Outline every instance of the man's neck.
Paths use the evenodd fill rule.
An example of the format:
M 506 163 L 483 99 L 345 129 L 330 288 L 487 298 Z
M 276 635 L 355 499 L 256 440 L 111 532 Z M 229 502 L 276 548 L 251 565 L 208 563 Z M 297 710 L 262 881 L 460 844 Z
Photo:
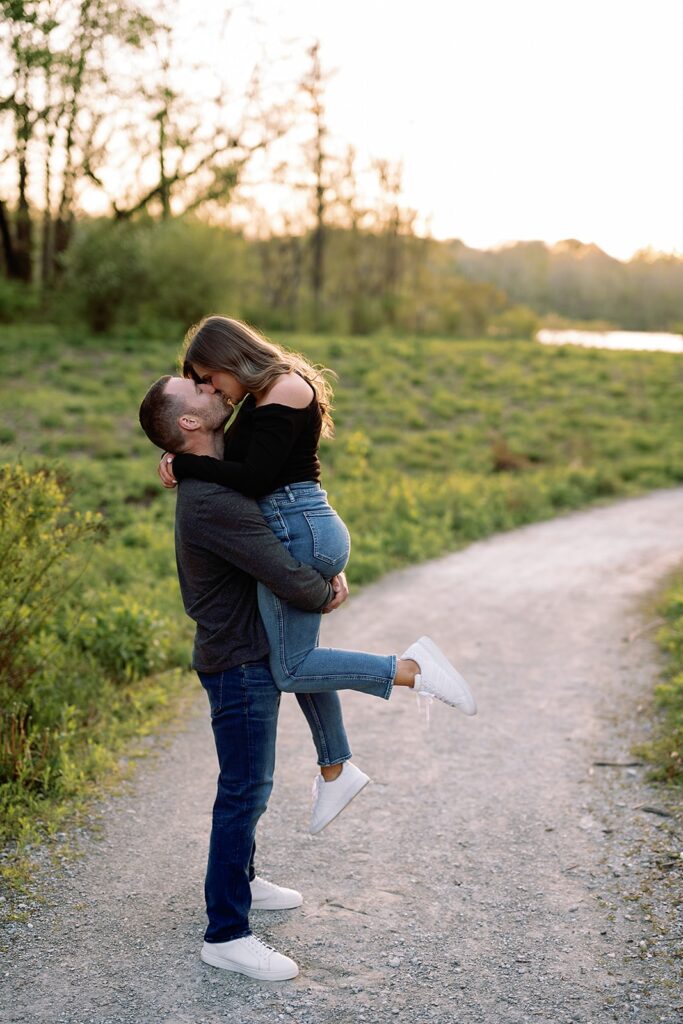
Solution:
M 218 459 L 222 459 L 224 450 L 224 434 L 222 428 L 221 430 L 210 434 L 194 434 L 189 445 L 184 449 L 185 453 L 211 457 Z

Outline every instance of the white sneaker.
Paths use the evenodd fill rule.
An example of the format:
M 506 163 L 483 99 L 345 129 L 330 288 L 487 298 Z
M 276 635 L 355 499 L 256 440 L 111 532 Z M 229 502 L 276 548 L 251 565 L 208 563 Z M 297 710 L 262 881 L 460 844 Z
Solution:
M 342 771 L 336 779 L 327 783 L 320 774 L 316 777 L 313 787 L 313 800 L 309 830 L 311 834 L 317 834 L 329 824 L 366 785 L 371 781 L 367 775 L 347 760 L 342 766 Z
M 292 979 L 298 975 L 299 971 L 297 964 L 290 958 L 278 952 L 253 935 L 221 943 L 212 943 L 204 942 L 201 952 L 201 959 L 212 966 L 242 974 L 261 981 L 280 981 Z
M 476 703 L 465 681 L 434 642 L 429 637 L 423 636 L 409 647 L 401 658 L 410 659 L 418 664 L 420 671 L 415 680 L 415 691 L 431 695 L 449 705 L 457 708 L 467 715 L 475 715 L 477 711 Z
M 250 883 L 252 899 L 251 910 L 287 910 L 297 908 L 303 904 L 303 895 L 294 889 L 282 887 L 256 876 Z

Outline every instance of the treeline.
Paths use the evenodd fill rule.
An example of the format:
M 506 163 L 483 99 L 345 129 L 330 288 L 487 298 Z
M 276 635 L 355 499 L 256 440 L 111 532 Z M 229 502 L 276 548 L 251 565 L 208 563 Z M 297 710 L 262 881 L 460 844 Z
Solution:
M 495 251 L 478 251 L 456 241 L 450 244 L 455 269 L 469 280 L 488 282 L 505 291 L 513 302 L 526 304 L 542 316 L 556 314 L 574 320 L 601 320 L 623 329 L 683 331 L 683 258 L 644 250 L 627 262 L 615 260 L 596 246 L 569 239 L 550 247 L 539 241 L 520 242 Z
M 451 270 L 444 245 L 409 234 L 396 237 L 331 228 L 326 231 L 326 268 L 322 290 L 316 294 L 311 275 L 311 234 L 253 239 L 189 218 L 155 222 L 147 218 L 117 224 L 104 220 L 79 223 L 64 263 L 60 283 L 51 290 L 41 311 L 34 292 L 22 286 L 0 291 L 0 319 L 7 322 L 42 316 L 61 323 L 82 322 L 97 333 L 130 324 L 143 333 L 155 334 L 161 325 L 184 327 L 211 310 L 223 310 L 257 323 L 265 329 L 370 334 L 383 328 L 420 335 L 480 336 L 488 334 L 513 337 L 532 336 L 539 319 L 530 310 L 512 305 L 502 290 L 484 282 L 470 282 Z
M 98 333 L 129 325 L 150 335 L 166 324 L 180 331 L 210 310 L 228 311 L 270 330 L 331 332 L 364 335 L 384 329 L 420 336 L 489 337 L 532 337 L 540 325 L 591 324 L 627 329 L 683 331 L 683 261 L 672 257 L 643 254 L 624 264 L 591 247 L 568 241 L 552 248 L 540 243 L 520 243 L 498 251 L 476 251 L 456 242 L 442 242 L 417 236 L 409 227 L 395 230 L 378 216 L 375 225 L 361 230 L 342 224 L 325 226 L 325 271 L 317 293 L 313 273 L 314 232 L 254 238 L 189 217 L 156 220 L 143 216 L 123 221 L 79 219 L 68 250 L 62 257 L 60 277 L 46 294 L 32 286 L 0 277 L 0 323 L 40 318 L 65 323 L 83 323 Z

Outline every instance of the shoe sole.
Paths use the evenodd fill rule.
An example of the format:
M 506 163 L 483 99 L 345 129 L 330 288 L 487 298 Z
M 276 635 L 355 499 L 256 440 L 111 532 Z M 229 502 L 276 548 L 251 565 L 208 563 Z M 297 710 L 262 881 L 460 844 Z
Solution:
M 202 949 L 200 956 L 202 961 L 214 967 L 242 974 L 256 980 L 265 981 L 279 981 L 290 980 L 298 976 L 299 970 L 297 966 L 295 971 L 286 973 L 274 971 L 265 971 L 247 967 L 236 962 L 232 961 L 216 956 L 212 957 L 209 953 Z
M 454 674 L 460 687 L 461 693 L 466 702 L 466 705 L 458 704 L 457 708 L 462 711 L 465 715 L 472 716 L 477 715 L 477 706 L 475 700 L 464 679 L 447 658 L 436 644 L 427 636 L 421 638 L 418 642 L 434 659 L 438 663 L 442 669 L 450 675 Z M 425 692 L 430 692 L 427 688 Z
M 371 782 L 370 778 L 366 777 L 355 791 L 353 791 L 346 801 L 341 805 L 334 815 L 326 820 L 318 826 L 309 828 L 309 833 L 312 835 L 317 835 L 333 821 L 337 818 L 342 811 L 346 809 L 351 801 Z

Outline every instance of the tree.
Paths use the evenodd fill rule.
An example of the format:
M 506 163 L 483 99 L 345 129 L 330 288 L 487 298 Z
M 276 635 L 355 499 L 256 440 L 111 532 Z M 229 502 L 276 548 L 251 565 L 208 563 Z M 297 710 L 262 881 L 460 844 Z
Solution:
M 328 130 L 325 118 L 324 91 L 326 77 L 322 71 L 319 40 L 309 49 L 310 67 L 300 85 L 308 103 L 308 109 L 313 121 L 313 137 L 309 146 L 310 164 L 313 180 L 313 209 L 314 223 L 311 239 L 311 287 L 313 303 L 313 327 L 317 330 L 322 326 L 323 297 L 325 277 L 326 222 L 327 200 L 327 167 L 328 159 L 327 146 Z
M 4 161 L 15 169 L 13 194 L 0 198 L 0 236 L 7 275 L 31 281 L 37 219 L 42 219 L 38 265 L 43 286 L 48 289 L 71 241 L 77 204 L 83 191 L 104 196 L 113 220 L 127 220 L 143 213 L 165 219 L 202 208 L 220 208 L 229 203 L 248 161 L 287 129 L 281 105 L 264 105 L 259 74 L 255 71 L 237 112 L 231 108 L 225 83 L 218 81 L 212 94 L 187 93 L 186 76 L 193 68 L 174 32 L 161 16 L 170 11 L 171 0 L 160 0 L 160 17 L 152 18 L 133 0 L 0 0 L 4 20 L 0 30 L 0 56 L 4 55 L 9 72 L 3 84 L 0 78 L 0 115 L 11 128 Z
M 16 203 L 12 225 L 5 202 L 2 206 L 2 240 L 7 274 L 26 282 L 32 280 L 36 206 L 43 208 L 39 268 L 43 286 L 50 284 L 56 257 L 67 246 L 73 209 L 74 187 L 78 171 L 76 153 L 83 112 L 96 121 L 95 86 L 110 81 L 110 45 L 139 48 L 155 29 L 155 23 L 133 3 L 116 0 L 1 0 L 0 42 L 9 70 L 0 102 L 0 113 L 10 124 L 11 140 L 3 160 L 15 163 Z M 56 167 L 61 179 L 56 215 L 54 209 Z

